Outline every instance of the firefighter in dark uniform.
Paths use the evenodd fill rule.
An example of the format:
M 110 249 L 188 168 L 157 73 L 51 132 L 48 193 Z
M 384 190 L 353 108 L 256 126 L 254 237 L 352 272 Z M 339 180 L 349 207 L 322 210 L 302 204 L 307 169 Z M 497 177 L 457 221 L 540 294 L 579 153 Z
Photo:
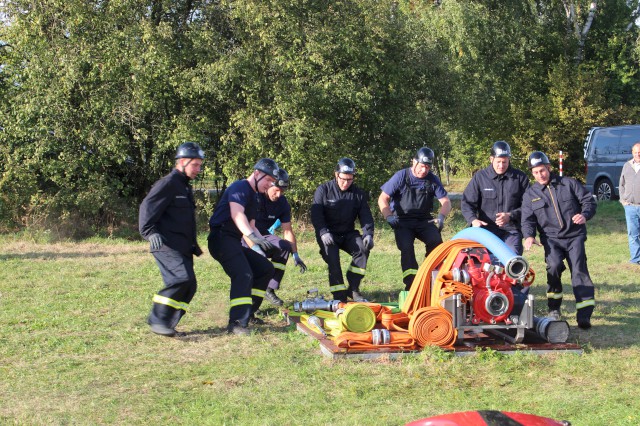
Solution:
M 381 187 L 382 191 L 377 202 L 382 214 L 390 226 L 394 229 L 396 244 L 401 253 L 401 264 L 405 289 L 409 291 L 418 269 L 418 263 L 415 257 L 414 242 L 416 238 L 425 243 L 426 256 L 436 247 L 442 243 L 441 233 L 446 215 L 451 211 L 451 204 L 446 191 L 437 177 L 430 171 L 434 160 L 434 153 L 429 147 L 421 147 L 412 161 L 412 167 L 398 171 Z M 432 214 L 434 197 L 440 202 L 440 209 L 437 219 L 433 219 Z
M 258 208 L 255 226 L 263 236 L 275 246 L 269 257 L 275 269 L 275 273 L 271 279 L 266 290 L 265 297 L 270 303 L 276 306 L 281 306 L 285 303 L 275 293 L 279 288 L 286 269 L 286 265 L 290 254 L 294 259 L 294 265 L 300 268 L 300 272 L 304 273 L 307 268 L 297 252 L 297 241 L 291 225 L 291 207 L 283 192 L 289 188 L 289 175 L 284 169 L 278 168 L 275 184 L 263 194 L 257 194 Z M 269 229 L 279 220 L 283 232 L 284 240 L 272 234 Z M 254 249 L 259 246 L 253 245 Z
M 257 245 L 260 251 L 269 254 L 274 247 L 272 243 L 263 237 L 255 225 L 257 209 L 256 193 L 264 193 L 275 183 L 278 167 L 274 160 L 266 158 L 257 162 L 251 175 L 246 179 L 235 181 L 224 192 L 209 221 L 210 231 L 208 238 L 208 246 L 212 257 L 218 261 L 231 280 L 230 295 L 230 311 L 227 332 L 238 335 L 250 335 L 249 323 L 262 325 L 263 321 L 255 316 L 263 300 L 267 286 L 274 273 L 274 268 L 270 261 L 253 249 L 243 246 L 241 241 L 244 237 L 249 246 Z
M 533 244 L 540 245 L 535 238 L 537 230 L 540 234 L 540 240 L 544 249 L 547 268 L 547 292 L 549 317 L 560 320 L 560 309 L 563 297 L 561 275 L 565 269 L 564 260 L 568 262 L 576 305 L 577 324 L 582 330 L 591 328 L 590 319 L 595 305 L 593 284 L 588 271 L 585 244 L 587 237 L 586 221 L 592 218 L 596 212 L 596 204 L 591 193 L 575 179 L 559 176 L 551 172 L 550 161 L 544 153 L 537 151 L 531 154 L 528 160 L 529 168 L 536 182 L 526 191 L 523 198 L 521 223 L 524 239 L 524 249 L 529 251 Z
M 170 337 L 176 335 L 175 327 L 186 312 L 197 289 L 197 284 L 193 266 L 193 255 L 199 256 L 203 253 L 197 242 L 195 203 L 190 182 L 200 173 L 205 152 L 195 143 L 187 142 L 179 146 L 175 157 L 176 163 L 174 170 L 156 182 L 142 202 L 139 211 L 139 229 L 141 236 L 150 242 L 150 250 L 155 259 L 163 278 L 164 286 L 153 298 L 153 304 L 148 320 L 152 333 Z
M 492 146 L 489 166 L 475 173 L 463 193 L 461 204 L 462 214 L 469 225 L 475 227 L 483 227 L 497 236 L 518 255 L 523 254 L 522 235 L 520 228 L 520 219 L 522 196 L 529 186 L 529 180 L 526 174 L 510 165 L 511 151 L 506 141 L 497 141 Z
M 374 223 L 368 202 L 368 195 L 352 183 L 356 172 L 354 161 L 349 158 L 343 158 L 338 161 L 335 172 L 335 179 L 322 184 L 316 189 L 311 210 L 311 220 L 314 227 L 322 258 L 328 264 L 330 290 L 335 300 L 347 301 L 348 296 L 355 301 L 367 301 L 360 292 L 360 284 L 365 275 L 367 262 L 370 251 L 373 247 Z M 346 274 L 348 288 L 344 283 L 340 261 L 339 249 L 348 253 L 353 257 Z M 355 228 L 355 221 L 357 217 L 360 221 L 362 236 Z

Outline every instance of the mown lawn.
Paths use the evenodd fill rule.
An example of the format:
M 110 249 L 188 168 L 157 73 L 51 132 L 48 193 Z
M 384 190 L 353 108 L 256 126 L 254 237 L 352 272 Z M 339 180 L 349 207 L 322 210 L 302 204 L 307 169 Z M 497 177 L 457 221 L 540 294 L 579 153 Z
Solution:
M 398 425 L 428 416 L 457 411 L 488 409 L 524 412 L 571 421 L 573 425 L 640 425 L 640 374 L 636 371 L 640 361 L 640 267 L 629 265 L 623 211 L 618 203 L 600 203 L 597 216 L 589 223 L 588 256 L 597 299 L 592 331 L 584 332 L 575 327 L 575 305 L 568 285 L 563 311 L 571 326 L 571 341 L 582 345 L 583 355 L 561 353 L 534 355 L 525 352 L 509 356 L 487 350 L 470 357 L 458 357 L 439 349 L 429 349 L 416 356 L 372 361 L 344 360 L 332 361 L 322 356 L 317 343 L 284 323 L 277 311 L 264 303 L 267 324 L 248 339 L 225 335 L 228 305 L 228 279 L 218 264 L 207 254 L 195 260 L 200 288 L 179 328 L 188 334 L 179 340 L 151 335 L 145 322 L 152 296 L 162 283 L 146 242 L 100 239 L 77 242 L 47 242 L 46 237 L 0 236 L 0 398 L 0 424 L 207 424 L 269 425 L 292 424 Z M 399 256 L 388 227 L 380 225 L 362 291 L 374 301 L 395 300 L 401 287 Z M 317 251 L 310 227 L 299 227 L 300 253 L 310 269 L 303 276 L 290 266 L 280 295 L 288 301 L 301 300 L 309 288 L 317 287 L 327 295 L 326 268 Z M 526 255 L 539 275 L 533 289 L 538 315 L 545 312 L 544 266 L 541 247 Z M 464 226 L 458 213 L 446 224 L 445 237 L 449 238 Z M 201 234 L 202 246 L 206 248 L 206 234 Z

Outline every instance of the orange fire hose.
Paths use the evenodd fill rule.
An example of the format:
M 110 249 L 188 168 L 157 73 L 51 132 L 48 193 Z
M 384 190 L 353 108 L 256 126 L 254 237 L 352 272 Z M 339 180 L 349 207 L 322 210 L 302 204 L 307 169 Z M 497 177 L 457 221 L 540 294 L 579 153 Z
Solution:
M 457 239 L 442 243 L 433 250 L 427 257 L 420 267 L 412 284 L 411 289 L 404 304 L 401 308 L 410 318 L 413 313 L 422 308 L 430 306 L 439 306 L 441 298 L 440 290 L 442 286 L 443 276 L 449 272 L 460 250 L 468 248 L 484 247 L 473 240 Z M 432 270 L 442 263 L 442 265 L 436 279 L 437 283 L 434 286 L 434 291 L 431 295 L 431 280 Z
M 365 333 L 361 333 L 343 332 L 335 338 L 335 343 L 338 347 L 350 349 L 365 350 L 377 350 L 383 348 L 393 348 L 407 350 L 413 350 L 418 349 L 415 340 L 407 332 L 390 331 L 390 341 L 388 344 L 380 345 L 373 345 L 373 336 L 371 332 Z
M 380 321 L 383 327 L 391 331 L 402 331 L 407 332 L 409 324 L 409 318 L 406 313 L 402 312 L 398 313 L 392 313 L 388 312 L 381 315 Z
M 457 338 L 457 331 L 453 326 L 451 314 L 443 308 L 439 307 L 429 307 L 421 308 L 412 315 L 409 324 L 409 333 L 421 347 L 434 345 L 446 348 L 452 348 Z
M 441 347 L 452 348 L 457 338 L 457 331 L 453 326 L 452 316 L 449 312 L 440 306 L 441 301 L 456 294 L 461 294 L 466 301 L 472 297 L 472 290 L 471 286 L 453 281 L 450 271 L 452 266 L 460 251 L 467 248 L 484 247 L 480 244 L 470 240 L 458 239 L 442 243 L 431 252 L 420 267 L 402 309 L 409 319 L 408 330 L 410 334 L 420 346 L 436 345 Z M 439 265 L 440 269 L 433 285 L 433 292 L 431 291 L 432 271 Z

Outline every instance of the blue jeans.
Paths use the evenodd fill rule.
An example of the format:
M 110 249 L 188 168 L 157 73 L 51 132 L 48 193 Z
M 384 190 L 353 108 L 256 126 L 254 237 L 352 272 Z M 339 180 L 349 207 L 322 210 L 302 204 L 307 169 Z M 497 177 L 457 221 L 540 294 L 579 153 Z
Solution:
M 624 205 L 627 228 L 630 254 L 631 256 L 630 261 L 633 263 L 640 263 L 640 206 L 636 205 Z

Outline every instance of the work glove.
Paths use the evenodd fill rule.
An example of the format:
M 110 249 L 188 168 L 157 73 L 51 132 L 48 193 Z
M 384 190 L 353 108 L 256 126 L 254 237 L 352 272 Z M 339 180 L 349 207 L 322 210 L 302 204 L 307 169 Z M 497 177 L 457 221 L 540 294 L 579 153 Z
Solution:
M 395 229 L 398 227 L 399 223 L 399 219 L 397 215 L 394 214 L 387 216 L 386 220 L 391 227 L 391 228 Z
M 363 238 L 363 242 L 364 248 L 368 251 L 370 251 L 374 246 L 373 238 L 372 235 L 365 235 Z
M 322 235 L 321 234 L 321 239 L 324 245 L 327 246 L 335 244 L 332 234 L 328 232 Z
M 161 234 L 157 233 L 153 233 L 155 234 L 151 234 L 148 238 L 149 243 L 150 241 L 150 246 L 151 250 L 159 250 L 163 247 L 164 243 L 164 240 Z
M 445 218 L 446 217 L 442 214 L 438 214 L 438 218 L 434 220 L 434 223 L 440 232 L 441 232 L 444 226 Z
M 264 257 L 266 257 L 266 255 L 262 249 L 256 244 L 252 246 L 251 249 Z
M 252 232 L 248 237 L 252 242 L 260 247 L 265 253 L 270 251 L 271 250 L 275 249 L 275 245 L 262 236 L 259 236 Z
M 268 227 L 268 232 L 272 235 L 274 235 L 276 230 L 281 226 L 281 222 L 280 219 L 277 219 L 269 229 Z
M 203 252 L 201 248 L 197 244 L 192 247 L 192 253 L 197 256 L 199 256 L 203 254 Z
M 294 265 L 299 267 L 300 269 L 300 273 L 302 273 L 306 272 L 307 268 L 307 267 L 303 261 L 302 261 L 297 252 L 295 253 L 293 253 L 294 263 Z

